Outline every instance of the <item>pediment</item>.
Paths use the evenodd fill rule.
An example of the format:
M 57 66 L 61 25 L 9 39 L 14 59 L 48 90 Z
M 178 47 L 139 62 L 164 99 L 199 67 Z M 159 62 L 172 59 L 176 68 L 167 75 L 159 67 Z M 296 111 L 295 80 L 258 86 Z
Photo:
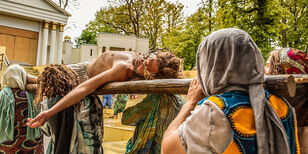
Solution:
M 66 24 L 69 16 L 71 16 L 68 12 L 61 8 L 51 0 L 0 0 L 0 13 L 7 14 L 13 16 L 41 21 L 48 21 L 57 23 Z
M 60 14 L 66 15 L 70 16 L 70 14 L 66 12 L 66 11 L 59 7 L 51 0 L 6 0 L 13 3 L 18 4 L 22 6 L 29 6 L 35 9 L 39 9 L 55 13 Z

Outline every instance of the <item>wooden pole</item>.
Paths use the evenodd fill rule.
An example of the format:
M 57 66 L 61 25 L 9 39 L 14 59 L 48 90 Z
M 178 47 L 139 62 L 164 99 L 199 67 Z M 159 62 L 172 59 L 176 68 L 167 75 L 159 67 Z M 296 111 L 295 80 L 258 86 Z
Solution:
M 193 80 L 191 79 L 159 79 L 157 80 L 140 80 L 136 81 L 120 82 L 116 82 L 107 84 L 104 86 L 97 89 L 97 90 L 93 93 L 98 95 L 105 94 L 112 94 L 116 93 L 121 94 L 127 93 L 125 94 L 145 94 L 149 93 L 156 94 L 187 94 L 188 89 L 191 81 Z
M 144 94 L 148 93 L 159 94 L 163 93 L 166 94 L 187 94 L 190 83 L 193 79 L 162 79 L 158 80 L 143 80 L 137 81 L 119 82 L 109 83 L 104 86 L 97 89 L 94 93 L 98 95 L 105 94 L 125 93 L 128 94 Z M 265 87 L 270 93 L 275 94 L 279 96 L 294 97 L 296 92 L 296 84 L 293 76 L 289 75 L 274 75 L 270 76 L 266 76 L 265 81 Z
M 308 74 L 292 74 L 292 75 L 295 79 L 295 81 L 297 84 L 301 84 L 308 83 Z
M 296 83 L 294 77 L 291 75 L 268 75 L 266 76 L 265 77 L 265 89 L 269 91 L 272 95 L 273 94 L 280 96 L 289 97 L 294 97 L 296 92 Z
M 99 95 L 108 94 L 145 94 L 149 93 L 156 94 L 187 94 L 190 83 L 193 79 L 160 79 L 158 80 L 140 80 L 136 81 L 118 82 L 109 83 L 97 89 L 93 94 Z M 308 83 L 303 83 L 301 82 L 297 85 L 293 76 L 291 75 L 266 75 L 265 78 L 265 82 L 264 87 L 271 93 L 280 96 L 290 97 L 294 97 L 296 90 L 306 91 L 304 90 L 308 87 Z M 32 91 L 36 91 L 36 85 L 27 85 L 27 90 Z M 302 78 L 306 79 L 306 76 L 296 77 L 298 78 Z

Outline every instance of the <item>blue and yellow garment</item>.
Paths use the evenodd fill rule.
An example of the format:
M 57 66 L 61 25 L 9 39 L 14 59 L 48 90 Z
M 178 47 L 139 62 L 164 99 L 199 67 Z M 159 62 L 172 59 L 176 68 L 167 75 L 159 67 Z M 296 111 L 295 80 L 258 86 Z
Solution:
M 232 154 L 239 153 L 247 153 L 251 154 L 253 153 L 257 153 L 256 132 L 253 110 L 252 110 L 248 93 L 241 91 L 234 91 L 230 92 L 226 92 L 219 95 L 215 95 L 208 97 L 202 100 L 208 100 L 214 102 L 224 113 L 228 119 L 230 121 L 233 133 L 233 139 L 227 148 L 224 152 L 225 154 L 232 153 Z M 297 133 L 296 121 L 293 114 L 291 107 L 282 99 L 274 95 L 269 94 L 266 90 L 266 97 L 269 101 L 270 104 L 277 114 L 281 120 L 287 135 L 290 148 L 292 154 L 299 153 L 299 147 Z M 199 105 L 203 103 L 205 101 L 200 101 Z

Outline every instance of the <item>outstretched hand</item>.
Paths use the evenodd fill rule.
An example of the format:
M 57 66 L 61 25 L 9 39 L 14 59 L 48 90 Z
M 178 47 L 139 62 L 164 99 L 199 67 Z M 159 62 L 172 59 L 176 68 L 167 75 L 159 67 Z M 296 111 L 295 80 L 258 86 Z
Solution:
M 42 112 L 35 117 L 34 119 L 28 118 L 27 121 L 26 125 L 32 128 L 43 126 L 50 117 L 48 111 L 44 111 Z
M 192 80 L 189 88 L 187 96 L 187 101 L 185 102 L 189 103 L 194 106 L 200 101 L 204 98 L 206 97 L 204 93 L 203 92 L 202 88 L 199 83 L 197 79 L 198 78 L 196 78 Z

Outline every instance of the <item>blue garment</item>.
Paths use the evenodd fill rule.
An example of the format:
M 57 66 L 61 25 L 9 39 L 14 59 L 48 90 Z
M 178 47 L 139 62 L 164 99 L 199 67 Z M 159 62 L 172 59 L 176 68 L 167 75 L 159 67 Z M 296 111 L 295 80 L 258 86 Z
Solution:
M 103 98 L 104 99 L 103 102 L 103 107 L 105 107 L 108 100 L 108 107 L 111 108 L 112 102 L 112 95 L 104 95 Z
M 235 91 L 230 92 L 226 92 L 222 94 L 208 97 L 198 103 L 201 104 L 206 100 L 209 100 L 213 102 L 223 111 L 230 122 L 233 132 L 233 139 L 232 141 L 224 153 L 232 152 L 230 153 L 237 153 L 237 152 L 253 154 L 253 153 L 257 153 L 256 133 L 254 117 L 250 102 L 249 96 L 247 92 Z M 298 146 L 298 142 L 296 134 L 296 122 L 291 108 L 284 100 L 277 97 L 266 92 L 266 97 L 280 119 L 288 136 L 290 148 L 292 154 L 299 152 Z

